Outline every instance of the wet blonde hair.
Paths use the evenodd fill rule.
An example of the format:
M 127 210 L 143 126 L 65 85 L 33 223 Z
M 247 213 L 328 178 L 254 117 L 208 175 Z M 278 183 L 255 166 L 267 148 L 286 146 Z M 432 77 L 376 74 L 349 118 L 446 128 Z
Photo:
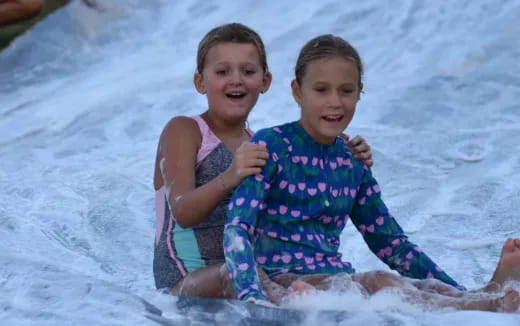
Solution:
M 308 65 L 313 61 L 325 58 L 336 56 L 343 58 L 352 62 L 356 65 L 359 75 L 358 80 L 358 84 L 360 91 L 362 88 L 363 65 L 360 56 L 355 48 L 342 38 L 331 34 L 325 34 L 314 38 L 307 42 L 300 51 L 295 68 L 295 78 L 299 85 L 301 85 L 307 69 Z
M 206 34 L 199 44 L 197 54 L 197 73 L 201 74 L 205 66 L 207 56 L 211 48 L 217 44 L 225 42 L 253 44 L 257 49 L 260 59 L 260 63 L 264 71 L 267 72 L 268 68 L 265 48 L 262 40 L 258 34 L 250 28 L 240 23 L 231 23 L 215 27 Z

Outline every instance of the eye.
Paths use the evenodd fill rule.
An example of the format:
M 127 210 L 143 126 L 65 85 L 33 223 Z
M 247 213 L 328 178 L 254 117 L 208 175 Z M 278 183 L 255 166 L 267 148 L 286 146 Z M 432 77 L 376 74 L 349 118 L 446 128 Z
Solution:
M 246 75 L 251 75 L 256 73 L 256 70 L 254 69 L 242 69 L 242 72 Z
M 219 75 L 225 75 L 229 72 L 228 71 L 227 69 L 218 69 L 217 71 L 216 69 L 216 74 Z
M 319 93 L 323 93 L 327 91 L 327 89 L 323 87 L 318 87 L 314 89 L 315 91 Z
M 350 94 L 354 92 L 354 90 L 352 89 L 345 89 L 342 91 L 346 94 Z

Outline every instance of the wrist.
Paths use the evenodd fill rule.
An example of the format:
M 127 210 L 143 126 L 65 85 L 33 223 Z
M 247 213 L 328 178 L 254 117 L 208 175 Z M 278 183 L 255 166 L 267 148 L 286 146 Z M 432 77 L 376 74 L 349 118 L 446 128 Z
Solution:
M 226 185 L 230 190 L 233 190 L 242 180 L 243 179 L 236 175 L 235 171 L 230 167 L 221 173 L 222 177 L 222 179 Z
M 222 189 L 227 193 L 229 193 L 232 189 L 232 188 L 228 180 L 225 176 L 225 172 L 223 172 L 218 175 L 216 179 Z

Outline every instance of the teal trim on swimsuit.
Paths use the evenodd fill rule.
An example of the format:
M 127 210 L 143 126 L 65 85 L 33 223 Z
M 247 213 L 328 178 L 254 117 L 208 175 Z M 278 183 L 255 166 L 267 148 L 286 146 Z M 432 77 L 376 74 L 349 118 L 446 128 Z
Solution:
M 205 262 L 202 258 L 198 249 L 198 245 L 193 228 L 182 228 L 177 224 L 172 231 L 178 258 L 182 260 L 185 267 L 186 267 L 189 273 L 201 267 L 205 266 Z

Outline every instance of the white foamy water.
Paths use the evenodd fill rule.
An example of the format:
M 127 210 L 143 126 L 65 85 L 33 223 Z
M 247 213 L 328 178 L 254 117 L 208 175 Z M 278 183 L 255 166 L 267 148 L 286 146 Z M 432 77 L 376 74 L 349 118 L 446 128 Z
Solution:
M 152 175 L 157 138 L 170 116 L 196 114 L 205 111 L 205 98 L 197 94 L 192 85 L 196 48 L 201 37 L 213 26 L 232 21 L 243 22 L 259 32 L 267 45 L 269 65 L 274 76 L 272 87 L 260 100 L 251 116 L 250 126 L 256 129 L 296 119 L 299 112 L 291 97 L 289 85 L 297 53 L 305 41 L 323 32 L 341 35 L 358 48 L 366 64 L 365 91 L 348 134 L 362 134 L 372 146 L 376 163 L 374 173 L 382 187 L 385 201 L 411 238 L 454 278 L 469 288 L 482 287 L 492 274 L 505 237 L 520 236 L 520 99 L 520 4 L 516 1 L 429 2 L 407 1 L 382 2 L 373 0 L 357 4 L 337 1 L 217 2 L 199 1 L 111 1 L 105 13 L 95 13 L 77 2 L 49 17 L 0 54 L 0 316 L 1 325 L 154 325 L 145 316 L 140 297 L 160 307 L 169 318 L 183 319 L 174 306 L 175 298 L 155 292 L 151 266 L 155 226 Z M 366 325 L 391 321 L 392 325 L 489 324 L 520 325 L 519 316 L 481 312 L 425 311 L 402 302 L 396 294 L 384 293 L 368 300 L 352 295 L 324 294 L 293 303 L 305 310 L 324 309 L 347 310 L 345 325 Z M 342 251 L 359 271 L 386 268 L 368 249 L 352 226 L 348 225 L 342 238 Z

